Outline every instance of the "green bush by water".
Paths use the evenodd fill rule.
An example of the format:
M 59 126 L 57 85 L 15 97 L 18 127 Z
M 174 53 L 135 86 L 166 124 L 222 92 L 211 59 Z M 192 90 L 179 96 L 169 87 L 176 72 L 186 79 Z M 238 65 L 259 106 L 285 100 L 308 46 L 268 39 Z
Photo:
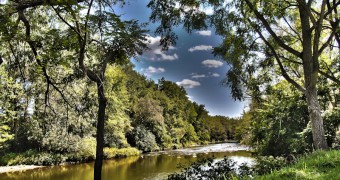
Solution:
M 120 149 L 114 148 L 104 148 L 104 157 L 105 159 L 118 158 L 122 157 L 135 156 L 140 155 L 140 151 L 138 149 L 134 148 L 130 148 L 132 147 L 128 148 L 124 148 Z
M 29 150 L 25 152 L 21 153 L 9 153 L 5 155 L 0 157 L 0 164 L 5 166 L 10 165 L 42 165 L 46 166 L 57 165 L 64 163 L 74 163 L 87 162 L 95 159 L 95 149 L 90 145 L 93 143 L 89 143 L 89 149 L 82 151 L 71 153 L 64 153 L 64 154 L 49 152 L 39 152 L 35 150 Z M 124 148 L 120 149 L 114 148 L 104 148 L 104 159 L 117 158 L 122 157 L 135 156 L 140 154 L 139 150 L 135 148 Z

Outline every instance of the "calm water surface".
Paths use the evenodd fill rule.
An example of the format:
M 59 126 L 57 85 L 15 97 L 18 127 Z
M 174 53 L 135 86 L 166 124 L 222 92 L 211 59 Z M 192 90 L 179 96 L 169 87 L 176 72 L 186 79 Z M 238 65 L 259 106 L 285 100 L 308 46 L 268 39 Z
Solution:
M 178 171 L 178 165 L 186 166 L 191 162 L 193 162 L 203 158 L 212 157 L 217 160 L 223 159 L 226 156 L 237 162 L 237 164 L 246 163 L 251 164 L 253 163 L 253 159 L 248 151 L 248 148 L 235 143 L 224 143 L 220 144 L 216 144 L 176 150 L 164 151 L 155 153 L 145 154 L 141 156 L 131 157 L 120 159 L 108 160 L 104 161 L 103 172 L 103 179 L 108 180 L 114 179 L 121 180 L 153 180 L 166 179 L 168 174 Z M 30 180 L 93 180 L 93 167 L 94 163 L 85 163 L 83 164 L 71 165 L 47 167 L 39 169 L 29 170 L 22 172 L 16 172 L 0 174 L 0 180 L 7 180 L 11 179 Z

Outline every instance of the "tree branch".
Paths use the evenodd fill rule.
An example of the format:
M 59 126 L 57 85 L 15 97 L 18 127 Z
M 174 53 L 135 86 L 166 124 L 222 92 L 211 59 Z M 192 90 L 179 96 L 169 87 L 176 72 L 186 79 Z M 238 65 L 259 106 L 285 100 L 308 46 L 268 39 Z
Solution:
M 303 8 L 307 13 L 309 16 L 313 24 L 314 27 L 315 25 L 316 27 L 317 23 L 311 11 L 310 12 L 311 6 L 312 1 L 308 2 L 308 4 L 306 4 L 304 0 L 297 0 L 298 2 Z
M 291 30 L 297 35 L 299 40 L 300 40 L 301 43 L 302 41 L 302 39 L 299 33 L 294 29 L 292 27 L 288 21 L 284 16 L 282 16 L 284 20 Z
M 26 29 L 26 41 L 29 45 L 33 53 L 38 65 L 42 68 L 43 74 L 46 80 L 47 86 L 47 88 L 45 93 L 45 97 L 48 97 L 49 86 L 51 85 L 62 97 L 64 101 L 68 104 L 69 104 L 66 98 L 63 93 L 52 81 L 47 72 L 47 70 L 45 66 L 42 63 L 38 56 L 37 50 L 34 43 L 30 38 L 31 29 L 30 31 L 31 26 L 30 26 L 29 22 L 25 16 L 22 9 L 18 12 L 19 18 L 22 22 L 23 22 Z M 47 99 L 45 99 L 45 104 L 47 101 Z
M 247 4 L 251 11 L 253 11 L 256 16 L 262 23 L 266 29 L 269 33 L 274 39 L 278 44 L 280 46 L 284 49 L 296 56 L 300 58 L 301 58 L 302 54 L 303 53 L 299 52 L 291 47 L 285 44 L 276 34 L 272 29 L 269 24 L 264 17 L 260 12 L 256 10 L 255 6 L 248 0 L 245 0 L 246 4 Z
M 79 31 L 80 30 L 78 30 L 66 21 L 65 18 L 64 19 L 53 5 L 51 5 L 52 9 L 56 12 L 57 16 L 69 27 L 80 37 L 82 37 Z
M 44 0 L 10 0 L 13 2 L 13 6 L 16 10 L 20 11 L 25 9 L 28 8 L 32 8 L 37 7 L 43 5 L 74 5 L 75 3 L 73 3 L 71 2 L 76 2 L 76 5 L 77 4 L 85 1 L 85 0 L 67 1 L 62 1 Z
M 320 56 L 324 50 L 331 41 L 332 40 L 336 33 L 336 29 L 334 29 L 330 35 L 327 40 L 318 51 L 319 55 L 317 56 Z M 338 22 L 337 24 L 339 24 Z
M 260 37 L 270 49 L 274 55 L 275 58 L 278 64 L 282 75 L 285 79 L 299 90 L 304 93 L 305 93 L 305 89 L 295 81 L 289 76 L 284 68 L 282 62 L 281 64 L 280 58 L 276 52 L 274 48 L 266 39 L 258 28 L 254 25 L 253 24 L 250 20 L 251 19 L 247 19 L 254 28 L 257 33 L 258 33 Z
M 327 73 L 320 70 L 318 72 L 322 75 L 329 79 L 333 81 L 339 85 L 340 85 L 340 80 L 337 78 L 331 75 L 327 74 Z
M 324 17 L 323 15 L 325 11 L 326 4 L 325 0 L 322 1 L 321 10 L 321 14 L 317 22 L 314 34 L 313 51 L 313 71 L 318 71 L 319 69 L 319 46 L 321 33 L 322 29 L 322 25 Z

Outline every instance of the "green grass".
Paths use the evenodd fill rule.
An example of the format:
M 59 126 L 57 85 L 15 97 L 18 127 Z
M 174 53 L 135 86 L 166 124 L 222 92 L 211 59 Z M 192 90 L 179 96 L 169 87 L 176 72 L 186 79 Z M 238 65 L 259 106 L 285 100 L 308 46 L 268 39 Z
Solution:
M 267 180 L 274 179 L 284 179 L 290 180 L 295 179 L 299 180 L 306 179 L 335 180 L 340 180 L 340 151 L 332 150 L 330 151 L 317 151 L 306 156 L 300 159 L 297 163 L 292 165 L 273 172 L 269 174 L 261 176 L 257 176 L 255 179 Z

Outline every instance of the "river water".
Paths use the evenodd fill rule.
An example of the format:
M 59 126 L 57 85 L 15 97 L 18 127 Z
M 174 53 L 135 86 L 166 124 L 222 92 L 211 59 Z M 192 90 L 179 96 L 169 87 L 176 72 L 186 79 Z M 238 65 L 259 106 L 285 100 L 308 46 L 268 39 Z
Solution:
M 254 160 L 249 152 L 247 147 L 234 143 L 222 143 L 220 144 L 213 144 L 182 149 L 157 152 L 157 153 L 144 154 L 140 156 L 117 159 L 109 160 L 105 160 L 103 166 L 102 176 L 104 180 L 109 180 L 113 179 L 122 180 L 153 180 L 166 179 L 167 175 L 180 170 L 178 166 L 188 166 L 189 162 L 194 162 L 200 159 L 211 157 L 215 159 L 216 161 L 225 158 L 223 157 L 228 157 L 233 160 L 238 164 L 245 163 L 252 164 Z M 15 179 L 26 180 L 93 180 L 93 168 L 94 162 L 88 163 L 72 165 L 56 166 L 48 167 L 20 172 L 16 172 L 0 174 L 0 179 L 3 180 Z

